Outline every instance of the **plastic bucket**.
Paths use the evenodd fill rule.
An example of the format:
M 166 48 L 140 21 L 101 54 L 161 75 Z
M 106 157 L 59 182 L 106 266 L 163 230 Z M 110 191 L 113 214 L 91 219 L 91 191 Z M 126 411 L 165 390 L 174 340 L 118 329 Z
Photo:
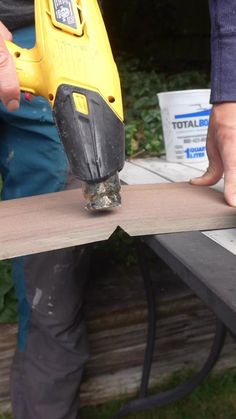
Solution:
M 209 104 L 210 96 L 210 89 L 202 89 L 200 90 L 193 90 L 166 92 L 157 94 L 161 111 L 164 140 L 167 160 L 173 162 L 202 162 L 207 160 L 206 147 L 206 140 L 210 114 L 212 106 Z

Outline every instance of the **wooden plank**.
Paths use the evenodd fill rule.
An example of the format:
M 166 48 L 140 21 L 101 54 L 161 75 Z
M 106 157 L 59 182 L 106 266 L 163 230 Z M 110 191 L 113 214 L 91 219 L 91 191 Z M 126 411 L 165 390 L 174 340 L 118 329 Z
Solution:
M 184 162 L 181 164 L 187 167 L 193 168 L 199 171 L 200 172 L 202 172 L 199 175 L 203 174 L 207 169 L 209 164 L 207 160 L 206 162 L 202 162 L 196 163 L 196 162 L 194 163 Z
M 136 185 L 122 186 L 122 208 L 118 210 L 97 213 L 90 213 L 84 209 L 84 201 L 81 190 L 73 190 L 34 197 L 1 202 L 0 207 L 0 259 L 3 259 L 94 242 L 107 239 L 119 226 L 130 235 L 133 236 L 197 230 L 231 228 L 236 226 L 236 210 L 226 205 L 222 194 L 209 188 L 193 186 L 187 183 L 166 183 L 168 184 L 142 185 Z
M 148 158 L 146 159 L 134 159 L 132 162 L 133 164 L 144 168 L 155 173 L 160 176 L 161 176 L 170 181 L 181 182 L 185 181 L 189 181 L 191 178 L 199 176 L 199 170 L 195 169 L 194 167 L 190 167 L 182 165 L 178 163 L 170 163 L 165 160 L 157 158 Z
M 225 230 L 220 230 L 205 232 L 203 234 L 222 246 L 223 247 L 227 250 L 235 255 L 236 255 L 236 229 L 223 229 Z M 203 174 L 206 170 L 208 166 L 208 160 L 207 162 L 199 163 L 184 163 L 184 165 L 191 167 L 193 167 L 203 172 Z M 218 185 L 218 190 L 222 190 L 223 192 L 223 181 L 221 181 Z
M 191 179 L 195 177 L 199 177 L 202 172 L 196 169 L 195 165 L 193 166 L 185 165 L 177 163 L 171 163 L 161 159 L 157 158 L 148 158 L 146 159 L 134 159 L 131 163 L 135 165 L 146 169 L 172 182 L 187 182 Z M 221 191 L 223 190 L 223 179 L 211 188 Z
M 208 165 L 208 163 L 196 163 L 192 164 L 188 163 L 182 164 L 176 164 L 170 163 L 163 159 L 149 158 L 151 159 L 136 159 L 128 164 L 135 166 L 135 173 L 137 170 L 137 166 L 141 169 L 146 169 L 147 173 L 151 172 L 152 173 L 158 176 L 162 175 L 165 176 L 165 180 L 168 176 L 169 181 L 174 182 L 181 180 L 187 181 L 191 178 L 193 174 L 192 170 L 198 170 L 198 174 L 197 171 L 194 176 L 199 176 L 199 171 L 203 173 L 203 172 Z M 224 248 L 236 255 L 236 230 L 224 230 L 220 231 L 219 230 L 215 231 L 209 231 L 202 233 L 219 244 Z M 211 188 L 221 191 L 223 191 L 223 179 L 219 183 Z M 128 183 L 132 185 L 132 169 L 130 166 L 129 173 Z M 144 175 L 142 183 L 146 183 Z M 191 171 L 188 169 L 191 168 Z
M 209 165 L 209 163 L 207 159 L 206 161 L 202 162 L 184 162 L 178 163 L 178 164 L 189 167 L 193 168 L 200 171 L 201 172 L 205 172 Z M 172 163 L 167 161 L 165 156 L 163 156 L 159 158 L 162 160 L 168 163 Z
M 214 241 L 233 254 L 236 255 L 236 229 L 228 229 L 224 230 L 217 230 L 208 232 L 204 232 L 204 235 L 208 237 Z
M 236 255 L 236 229 L 229 229 L 227 230 L 220 230 L 205 232 L 203 234 L 213 240 L 217 243 L 219 244 L 227 250 L 235 255 Z M 208 161 L 201 163 L 184 163 L 184 165 L 191 167 L 193 167 L 203 172 L 203 174 L 206 170 L 208 166 Z M 221 181 L 219 185 L 219 190 L 223 190 L 223 182 Z
M 141 167 L 135 165 L 129 162 L 126 162 L 123 169 L 120 173 L 120 180 L 126 184 L 144 184 L 167 183 L 168 181 L 162 177 Z

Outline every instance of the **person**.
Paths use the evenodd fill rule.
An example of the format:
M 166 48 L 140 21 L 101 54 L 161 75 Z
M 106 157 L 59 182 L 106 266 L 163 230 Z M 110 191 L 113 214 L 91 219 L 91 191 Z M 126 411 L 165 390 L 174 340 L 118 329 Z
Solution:
M 212 70 L 211 73 L 211 102 L 213 106 L 208 132 L 207 143 L 207 150 L 209 161 L 209 165 L 207 170 L 202 177 L 190 180 L 192 184 L 209 186 L 218 182 L 224 174 L 224 194 L 226 202 L 231 206 L 236 207 L 236 68 L 235 64 L 236 60 L 236 4 L 234 0 L 209 0 L 209 4 L 212 30 L 211 37 Z
M 89 267 L 90 247 L 72 248 L 18 258 L 13 261 L 13 278 L 18 298 L 19 324 L 18 343 L 11 374 L 11 394 L 14 418 L 19 419 L 79 419 L 79 389 L 84 365 L 88 357 L 88 346 L 83 311 L 83 296 Z M 5 45 L 5 40 L 12 40 L 11 30 L 14 34 L 14 41 L 22 47 L 31 48 L 35 43 L 34 22 L 34 7 L 33 0 L 0 0 L 0 14 L 2 22 L 0 26 L 0 122 L 1 131 L 0 138 L 0 173 L 3 179 L 2 199 L 10 199 L 58 191 L 76 186 L 73 178 L 70 174 L 68 163 L 52 119 L 51 109 L 46 100 L 35 97 L 30 103 L 20 92 L 18 79 L 13 61 Z
M 14 415 L 16 419 L 79 419 L 79 388 L 84 364 L 88 356 L 87 342 L 82 310 L 83 293 L 90 252 L 86 248 L 78 249 L 74 248 L 15 259 L 13 265 L 13 274 L 19 301 L 19 334 L 18 347 L 13 365 L 11 383 Z M 34 99 L 30 104 L 20 93 L 18 80 L 14 64 L 5 44 L 5 40 L 11 40 L 12 36 L 7 28 L 14 31 L 14 40 L 25 47 L 30 47 L 34 42 L 33 17 L 33 0 L 0 0 L 0 15 L 3 22 L 0 26 L 0 97 L 2 104 L 0 108 L 1 135 L 0 142 L 0 169 L 4 182 L 2 198 L 8 199 L 61 190 L 71 183 L 67 181 L 69 175 L 68 164 L 54 126 L 48 104 L 41 98 Z M 236 206 L 236 71 L 235 63 L 236 51 L 236 6 L 234 0 L 209 0 L 212 25 L 212 92 L 211 99 L 213 106 L 207 141 L 209 168 L 201 178 L 191 180 L 194 185 L 210 185 L 216 183 L 224 173 L 225 191 L 225 198 L 229 205 Z

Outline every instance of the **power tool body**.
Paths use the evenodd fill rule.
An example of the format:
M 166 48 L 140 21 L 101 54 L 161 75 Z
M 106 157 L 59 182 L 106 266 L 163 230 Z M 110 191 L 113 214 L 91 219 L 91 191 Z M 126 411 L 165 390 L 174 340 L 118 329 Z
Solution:
M 97 210 L 119 206 L 121 202 L 119 191 L 120 185 L 118 173 L 124 165 L 124 131 L 122 102 L 119 78 L 100 10 L 97 0 L 35 0 L 36 43 L 34 48 L 30 50 L 21 48 L 13 43 L 7 42 L 8 48 L 14 58 L 20 82 L 21 90 L 36 95 L 44 96 L 51 103 L 54 119 L 61 139 L 73 174 L 81 180 L 84 188 L 84 194 L 87 201 L 87 208 Z

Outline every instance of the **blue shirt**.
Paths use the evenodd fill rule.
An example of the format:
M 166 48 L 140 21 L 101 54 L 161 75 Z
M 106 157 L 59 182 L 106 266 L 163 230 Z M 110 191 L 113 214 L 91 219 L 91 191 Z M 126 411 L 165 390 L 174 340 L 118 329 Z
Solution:
M 211 101 L 212 103 L 236 101 L 236 0 L 209 0 L 209 4 L 211 19 L 211 64 Z

